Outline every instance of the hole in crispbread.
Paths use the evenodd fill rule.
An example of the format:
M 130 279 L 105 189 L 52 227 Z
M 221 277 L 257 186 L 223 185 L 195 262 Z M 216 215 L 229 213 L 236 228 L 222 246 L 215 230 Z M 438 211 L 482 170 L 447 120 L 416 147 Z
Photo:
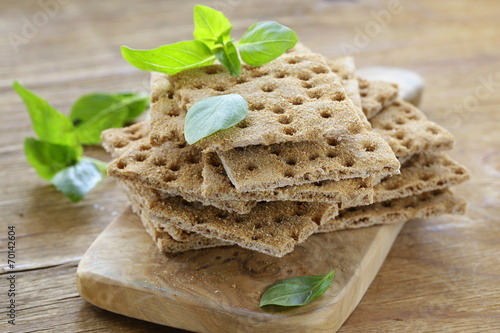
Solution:
M 267 84 L 269 85 L 266 85 L 261 88 L 263 92 L 272 92 L 276 89 L 275 88 L 273 85 Z
M 395 123 L 399 125 L 402 125 L 406 123 L 404 122 L 406 122 L 404 118 L 400 117 L 396 119 Z
M 334 151 L 331 151 L 327 152 L 326 156 L 329 158 L 336 158 L 338 156 L 336 152 Z
M 392 103 L 392 105 L 397 107 L 401 106 L 401 103 L 398 101 L 396 101 Z
M 258 167 L 258 166 L 254 164 L 251 164 L 247 166 L 247 170 L 249 171 L 253 171 L 257 169 Z
M 293 166 L 296 165 L 297 161 L 295 158 L 291 158 L 286 160 L 285 159 L 286 164 Z
M 228 218 L 230 214 L 227 212 L 223 211 L 219 211 L 216 215 L 216 217 L 220 219 L 224 219 Z
M 181 149 L 186 147 L 187 143 L 185 142 L 181 143 L 180 142 L 177 146 L 177 148 Z
M 411 149 L 412 145 L 413 147 L 413 142 L 410 140 L 408 140 L 404 142 L 403 141 L 402 146 L 403 146 L 407 149 Z
M 257 78 L 265 76 L 269 74 L 267 71 L 261 70 L 263 71 L 259 70 L 254 70 L 251 72 L 251 76 L 255 78 Z
M 394 128 L 392 124 L 390 123 L 386 123 L 388 124 L 384 124 L 383 127 L 384 130 L 393 130 Z
M 285 113 L 285 110 L 280 106 L 275 106 L 272 108 L 272 112 L 276 114 L 281 114 Z
M 169 183 L 167 182 L 171 182 L 177 180 L 177 176 L 173 174 L 168 174 L 163 177 L 163 181 Z
M 320 99 L 323 95 L 323 93 L 321 91 L 317 90 L 309 90 L 307 93 L 310 98 L 313 99 Z
M 365 142 L 364 145 L 364 150 L 368 152 L 373 152 L 377 149 L 377 145 L 373 143 L 369 142 Z
M 283 133 L 287 135 L 292 136 L 296 133 L 297 130 L 291 127 L 287 127 L 283 129 Z
M 139 145 L 139 150 L 142 151 L 146 151 L 151 149 L 153 147 L 149 144 L 144 144 L 140 146 Z
M 394 134 L 394 137 L 399 140 L 405 139 L 404 138 L 404 132 L 398 132 Z
M 145 154 L 136 154 L 134 157 L 135 161 L 140 162 L 142 162 L 146 160 L 148 156 Z
M 180 165 L 178 164 L 173 164 L 169 166 L 168 169 L 175 172 L 180 170 Z
M 310 156 L 309 155 L 309 160 L 312 161 L 313 161 L 320 157 L 318 154 L 314 154 Z
M 436 135 L 439 133 L 438 129 L 435 127 L 430 126 L 428 127 L 427 128 L 427 132 L 428 130 L 431 134 Z
M 368 93 L 365 91 L 361 91 L 360 94 L 361 98 L 362 96 L 363 98 L 368 96 Z
M 265 108 L 264 104 L 260 103 L 256 103 L 251 105 L 250 110 L 255 111 L 260 111 L 264 109 Z
M 329 69 L 323 66 L 316 66 L 318 67 L 314 67 L 311 69 L 313 73 L 318 74 L 325 74 L 329 72 Z
M 336 92 L 335 96 L 333 96 L 333 101 L 335 101 L 340 102 L 345 100 L 346 99 L 346 95 L 342 92 Z
M 285 177 L 288 178 L 293 178 L 294 176 L 294 172 L 290 170 L 288 172 L 287 170 L 284 174 Z
M 241 129 L 243 129 L 248 128 L 249 126 L 248 122 L 244 120 L 242 121 L 236 125 L 234 126 Z
M 333 147 L 334 147 L 338 146 L 340 142 L 335 138 L 327 138 L 326 141 L 327 144 Z
M 385 201 L 387 202 L 383 202 L 382 205 L 384 207 L 389 208 L 393 206 L 393 203 L 390 201 Z
M 366 189 L 371 187 L 371 183 L 367 181 L 364 181 L 360 183 L 358 187 L 360 189 Z
M 466 173 L 464 169 L 456 169 L 455 168 L 454 173 L 458 175 L 462 175 Z
M 213 66 L 209 66 L 205 68 L 205 73 L 209 75 L 213 75 L 219 73 L 219 69 L 217 67 Z
M 118 161 L 116 167 L 117 165 L 117 168 L 121 170 L 125 168 L 126 168 L 127 165 L 128 164 L 123 161 Z
M 309 89 L 313 88 L 314 86 L 312 83 L 308 82 L 303 82 L 302 85 L 304 88 Z
M 124 141 L 120 141 L 115 143 L 114 142 L 113 147 L 118 148 L 122 148 L 124 147 L 129 143 Z
M 238 84 L 242 84 L 247 82 L 249 81 L 245 78 L 240 76 L 241 77 L 236 78 L 236 83 Z
M 214 87 L 215 92 L 216 91 L 223 92 L 227 90 L 228 89 L 224 86 L 218 86 Z
M 316 215 L 311 218 L 311 219 L 315 224 L 320 225 L 321 223 L 322 216 L 320 215 Z
M 205 88 L 205 84 L 201 82 L 196 82 L 193 86 L 193 88 L 197 89 L 201 89 Z
M 255 223 L 254 229 L 259 229 L 263 228 L 263 225 L 259 223 L 257 223 L 256 225 Z
M 349 168 L 354 166 L 355 162 L 353 159 L 347 158 L 349 159 L 344 160 L 343 163 L 344 166 Z
M 304 101 L 302 97 L 297 97 L 293 99 L 291 103 L 294 105 L 302 105 Z
M 296 64 L 300 61 L 299 60 L 295 58 L 291 58 L 287 60 L 287 63 L 290 64 Z
M 284 218 L 282 217 L 275 217 L 273 220 L 273 222 L 279 224 L 283 222 L 284 220 Z
M 427 174 L 422 175 L 420 178 L 422 181 L 429 181 L 432 177 L 433 179 L 433 175 Z
M 174 93 L 173 92 L 169 92 L 167 95 L 167 97 L 170 101 L 171 100 L 174 98 Z
M 286 73 L 282 72 L 279 72 L 275 74 L 275 78 L 281 79 L 286 77 Z
M 213 158 L 211 158 L 207 160 L 208 164 L 212 166 L 217 168 L 222 167 L 222 165 L 219 159 Z
M 306 81 L 310 80 L 312 77 L 312 75 L 310 73 L 306 72 L 302 72 L 298 74 L 297 77 L 299 80 Z
M 191 155 L 187 157 L 186 162 L 190 164 L 196 164 L 200 163 L 201 157 L 200 155 Z
M 326 183 L 326 181 L 317 181 L 319 182 L 315 182 L 314 185 L 314 186 L 319 187 L 321 187 L 325 185 Z
M 279 156 L 281 153 L 280 149 L 276 147 L 272 148 L 270 153 L 274 155 Z
M 292 122 L 293 118 L 291 116 L 285 115 L 283 115 L 278 118 L 278 122 L 282 124 L 290 124 Z

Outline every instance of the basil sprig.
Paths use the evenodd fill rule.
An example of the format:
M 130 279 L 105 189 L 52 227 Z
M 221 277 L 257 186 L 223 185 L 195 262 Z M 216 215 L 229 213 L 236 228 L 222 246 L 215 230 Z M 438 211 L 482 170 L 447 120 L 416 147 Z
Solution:
M 253 24 L 242 37 L 239 43 L 234 44 L 230 34 L 232 29 L 232 25 L 223 13 L 202 5 L 195 5 L 194 10 L 194 41 L 186 41 L 163 46 L 150 50 L 136 50 L 123 45 L 121 49 L 122 55 L 129 63 L 142 70 L 160 72 L 173 75 L 187 69 L 211 65 L 216 58 L 229 72 L 233 76 L 239 76 L 241 67 L 240 55 L 245 63 L 254 66 L 260 66 L 275 59 L 295 45 L 298 39 L 295 33 L 290 29 L 278 23 L 269 21 Z
M 29 90 L 16 81 L 13 85 L 14 89 L 22 99 L 28 110 L 37 138 L 25 138 L 24 149 L 27 160 L 33 167 L 41 178 L 51 182 L 58 190 L 62 192 L 73 202 L 78 202 L 94 187 L 99 183 L 106 174 L 106 163 L 83 156 L 83 144 L 100 144 L 100 134 L 102 130 L 113 127 L 120 127 L 141 114 L 149 105 L 149 97 L 132 93 L 105 94 L 101 93 L 85 95 L 76 101 L 73 106 L 69 117 L 59 112 L 46 101 Z
M 332 269 L 328 274 L 324 275 L 306 276 L 301 276 L 285 279 L 278 282 L 267 289 L 261 297 L 260 302 L 260 307 L 268 305 L 291 306 L 300 306 L 305 305 L 323 295 L 327 289 L 331 286 L 334 276 L 334 272 Z

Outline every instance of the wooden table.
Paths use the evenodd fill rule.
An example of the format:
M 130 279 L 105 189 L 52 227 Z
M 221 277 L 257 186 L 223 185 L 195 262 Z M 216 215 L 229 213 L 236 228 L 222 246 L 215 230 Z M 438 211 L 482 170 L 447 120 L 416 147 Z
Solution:
M 346 48 L 353 52 L 358 66 L 385 65 L 405 67 L 419 72 L 427 82 L 422 108 L 431 118 L 449 128 L 456 136 L 456 146 L 451 155 L 472 170 L 472 180 L 454 190 L 469 200 L 468 215 L 412 221 L 405 226 L 377 277 L 360 304 L 342 328 L 340 332 L 437 332 L 448 331 L 461 332 L 500 331 L 500 72 L 500 3 L 495 0 L 414 1 L 399 0 L 397 9 L 376 0 L 342 1 L 271 1 L 215 0 L 204 3 L 221 8 L 234 24 L 234 36 L 240 36 L 247 27 L 258 20 L 272 19 L 292 27 L 307 46 L 330 57 L 341 55 Z M 2 310 L 6 304 L 7 275 L 16 274 L 16 327 L 9 325 L 3 309 L 0 321 L 0 331 L 35 332 L 170 332 L 175 330 L 113 314 L 90 305 L 77 294 L 75 283 L 75 270 L 84 252 L 110 221 L 127 206 L 127 200 L 113 179 L 108 178 L 79 204 L 71 204 L 58 192 L 38 177 L 26 161 L 22 149 L 23 138 L 33 135 L 28 115 L 20 99 L 11 89 L 12 80 L 17 79 L 66 113 L 75 99 L 82 94 L 95 91 L 148 90 L 148 74 L 135 69 L 121 58 L 118 46 L 125 44 L 137 48 L 146 48 L 192 38 L 192 7 L 198 1 L 118 1 L 18 0 L 0 2 L 0 137 L 0 204 L 2 215 L 0 234 L 2 247 L 0 295 Z M 16 271 L 6 270 L 6 236 L 9 225 L 17 227 Z M 89 147 L 86 154 L 103 159 L 109 159 L 100 147 Z

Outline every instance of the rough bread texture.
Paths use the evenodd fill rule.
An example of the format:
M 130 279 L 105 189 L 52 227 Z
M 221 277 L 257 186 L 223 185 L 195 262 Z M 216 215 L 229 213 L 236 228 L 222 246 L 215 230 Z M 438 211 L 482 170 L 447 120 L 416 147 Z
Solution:
M 330 219 L 338 214 L 338 206 L 334 204 L 293 202 L 279 202 L 259 203 L 250 214 L 242 215 L 228 212 L 209 206 L 204 206 L 196 202 L 189 202 L 179 197 L 164 198 L 152 189 L 138 186 L 132 182 L 125 181 L 124 183 L 143 207 L 147 207 L 149 220 L 154 221 L 160 221 L 158 226 L 163 225 L 173 225 L 186 231 L 197 233 L 210 238 L 214 238 L 226 241 L 260 252 L 275 256 L 280 257 L 292 251 L 295 245 L 303 241 L 318 228 L 323 221 Z
M 369 119 L 373 117 L 381 111 L 387 106 L 393 103 L 397 99 L 399 90 L 397 84 L 381 81 L 369 81 L 358 77 L 358 85 L 363 114 Z
M 468 170 L 445 154 L 446 153 L 434 153 L 420 154 L 416 155 L 406 162 L 401 169 L 401 174 L 389 177 L 374 187 L 375 193 L 374 198 L 374 202 L 380 202 L 403 197 L 411 196 L 430 191 L 447 188 L 454 185 L 462 183 L 470 178 L 470 174 Z
M 183 71 L 169 78 L 173 86 L 173 96 L 178 105 L 184 112 L 180 117 L 184 116 L 188 109 L 198 101 L 204 98 L 232 93 L 237 93 L 243 96 L 250 106 L 246 119 L 236 126 L 216 133 L 195 144 L 207 151 L 224 151 L 238 147 L 261 144 L 266 145 L 283 142 L 313 141 L 322 136 L 335 136 L 358 133 L 362 125 L 352 102 L 348 99 L 339 79 L 329 68 L 325 58 L 318 54 L 304 54 L 286 53 L 274 61 L 259 67 L 243 66 L 240 77 L 235 78 L 230 76 L 222 65 L 216 65 Z M 167 126 L 166 131 L 171 131 Z
M 162 169 L 155 169 L 158 171 L 139 177 L 137 168 L 144 168 L 144 165 L 130 170 L 132 174 L 116 170 L 119 160 L 125 163 L 135 163 L 135 159 L 131 160 L 127 157 L 136 153 L 130 151 L 123 158 L 116 161 L 110 166 L 110 174 L 119 173 L 119 179 L 137 179 L 146 186 L 152 187 L 176 195 L 180 195 L 190 201 L 200 201 L 206 204 L 210 204 L 219 208 L 247 214 L 257 201 L 312 201 L 338 203 L 343 207 L 349 207 L 373 203 L 373 189 L 370 178 L 364 179 L 350 179 L 337 182 L 333 181 L 326 181 L 276 189 L 271 191 L 252 192 L 244 193 L 236 190 L 230 181 L 216 154 L 212 153 L 203 154 L 202 167 L 191 165 L 186 168 L 202 168 L 203 185 L 196 182 L 200 178 L 194 178 L 188 183 L 181 177 L 184 171 L 178 170 L 181 176 L 180 183 L 165 183 Z M 116 153 L 113 147 L 114 139 L 124 137 L 123 132 L 130 132 L 127 128 L 109 130 L 104 142 L 116 159 L 125 153 L 120 147 L 120 154 Z M 139 147 L 143 144 L 147 146 L 147 123 L 132 125 L 136 128 L 141 127 L 140 132 L 142 136 L 140 142 L 130 145 L 132 141 L 126 143 L 126 148 Z M 167 153 L 161 155 L 166 159 L 176 160 L 177 156 L 172 156 Z M 151 170 L 158 166 L 152 166 L 146 159 L 143 163 Z M 159 149 L 165 149 L 166 145 L 173 144 L 167 142 L 163 148 L 151 147 L 152 151 Z M 183 160 L 179 159 L 179 167 Z M 197 149 L 193 147 L 184 149 Z M 174 144 L 174 150 L 178 147 Z M 202 186 L 201 191 L 198 186 Z
M 381 224 L 397 223 L 409 220 L 415 218 L 425 218 L 445 214 L 463 214 L 465 211 L 466 203 L 464 200 L 453 195 L 448 189 L 422 193 L 415 196 L 407 197 L 360 207 L 355 207 L 343 210 L 339 212 L 339 216 L 323 224 L 316 232 L 330 232 L 340 230 L 361 228 Z
M 373 190 L 371 178 L 362 179 L 358 178 L 335 181 L 329 180 L 306 184 L 276 188 L 272 190 L 263 191 L 241 192 L 235 189 L 228 176 L 217 154 L 210 152 L 203 154 L 204 167 L 203 172 L 203 192 L 206 197 L 215 198 L 222 200 L 244 200 L 267 201 L 295 201 L 318 202 L 329 202 L 341 204 L 341 207 L 349 207 L 369 204 L 373 202 Z
M 101 134 L 102 145 L 107 152 L 111 154 L 112 158 L 116 158 L 122 155 L 126 151 L 130 148 L 130 144 L 144 138 L 149 135 L 150 127 L 149 129 L 149 124 L 145 122 L 141 122 L 130 126 L 125 128 L 113 128 L 105 130 Z
M 243 213 L 247 213 L 255 206 L 256 202 L 231 200 L 225 201 L 205 197 L 202 192 L 203 181 L 202 172 L 203 167 L 201 150 L 193 146 L 186 146 L 168 142 L 159 147 L 152 147 L 149 138 L 146 133 L 142 138 L 132 141 L 127 144 L 128 149 L 108 164 L 108 174 L 119 179 L 133 181 L 168 193 L 174 195 L 181 196 L 189 201 L 198 201 L 206 205 L 212 205 L 222 209 Z M 120 136 L 103 135 L 104 145 L 110 148 L 115 146 L 113 139 Z
M 241 191 L 255 191 L 271 189 L 280 187 L 308 183 L 326 180 L 338 180 L 350 178 L 365 178 L 373 176 L 385 176 L 399 173 L 400 165 L 391 149 L 381 137 L 372 131 L 366 131 L 361 134 L 347 136 L 340 138 L 321 140 L 313 142 L 301 142 L 285 143 L 266 146 L 249 146 L 218 153 L 229 177 L 237 189 Z
M 454 139 L 453 135 L 448 131 L 434 122 L 428 120 L 424 113 L 411 104 L 400 99 L 398 99 L 374 117 L 370 119 L 373 129 L 385 139 L 392 149 L 399 160 L 402 164 L 415 154 L 448 150 L 453 147 Z

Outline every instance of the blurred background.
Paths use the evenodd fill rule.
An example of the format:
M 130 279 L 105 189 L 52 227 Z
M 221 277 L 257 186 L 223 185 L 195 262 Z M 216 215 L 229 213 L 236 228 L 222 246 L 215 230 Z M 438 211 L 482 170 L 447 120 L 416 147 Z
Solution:
M 121 58 L 120 45 L 146 49 L 193 38 L 192 7 L 200 3 L 223 11 L 234 26 L 232 35 L 238 37 L 254 22 L 272 19 L 292 28 L 307 47 L 330 58 L 351 54 L 359 67 L 378 65 L 403 67 L 417 72 L 427 81 L 421 108 L 433 120 L 450 129 L 457 139 L 452 157 L 471 168 L 473 176 L 472 182 L 457 187 L 457 192 L 467 196 L 470 204 L 468 215 L 477 217 L 474 226 L 466 218 L 459 227 L 440 228 L 439 221 L 407 225 L 398 239 L 385 264 L 360 305 L 340 332 L 368 331 L 371 326 L 397 331 L 443 331 L 447 322 L 464 323 L 462 332 L 498 324 L 499 266 L 490 265 L 498 257 L 491 250 L 491 246 L 498 248 L 498 224 L 493 224 L 499 212 L 500 140 L 500 59 L 500 2 L 495 0 L 468 1 L 404 0 L 377 1 L 373 0 L 214 0 L 206 1 L 144 0 L 140 1 L 96 0 L 8 0 L 0 2 L 0 204 L 2 224 L 17 225 L 21 235 L 19 276 L 25 280 L 19 302 L 19 322 L 31 328 L 25 331 L 98 332 L 136 332 L 171 331 L 166 328 L 112 314 L 87 304 L 76 292 L 74 274 L 79 260 L 87 248 L 108 223 L 127 206 L 126 198 L 112 179 L 107 179 L 78 204 L 73 204 L 38 177 L 26 161 L 22 151 L 22 140 L 33 134 L 28 114 L 20 99 L 11 89 L 13 80 L 18 80 L 66 114 L 78 96 L 95 91 L 113 92 L 127 90 L 149 92 L 149 75 L 134 68 Z M 393 278 L 403 265 L 416 279 L 404 282 Z M 110 160 L 100 147 L 88 147 L 86 154 L 105 160 Z M 417 287 L 420 283 L 432 285 L 443 293 L 437 296 Z M 385 298 L 385 292 L 401 290 L 400 299 Z M 433 248 L 426 260 L 418 256 L 423 247 Z M 492 253 L 487 262 L 480 260 L 484 253 Z M 476 314 L 477 307 L 483 307 L 483 315 Z M 483 295 L 480 300 L 467 295 Z

